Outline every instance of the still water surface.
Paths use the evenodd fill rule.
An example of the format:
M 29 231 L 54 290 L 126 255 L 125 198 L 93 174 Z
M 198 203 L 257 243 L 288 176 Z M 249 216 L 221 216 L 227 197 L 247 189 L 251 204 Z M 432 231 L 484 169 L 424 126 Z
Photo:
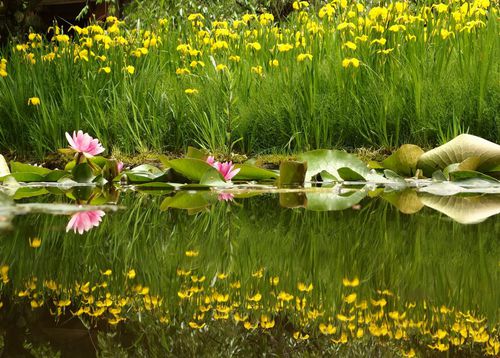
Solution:
M 444 352 L 462 356 L 496 354 L 498 340 L 500 289 L 500 251 L 498 243 L 500 228 L 500 196 L 435 197 L 408 191 L 402 193 L 361 190 L 341 195 L 323 192 L 267 194 L 249 192 L 224 194 L 206 191 L 170 193 L 158 192 L 70 192 L 63 195 L 49 194 L 29 198 L 20 195 L 0 212 L 0 352 L 5 356 L 141 356 L 258 355 L 271 352 L 280 355 L 307 354 L 320 355 L 427 356 Z M 56 203 L 71 203 L 83 194 L 91 204 L 119 203 L 119 211 L 93 210 L 92 215 L 58 212 Z M 31 208 L 28 203 L 35 202 L 51 205 Z M 12 215 L 17 210 L 25 215 Z

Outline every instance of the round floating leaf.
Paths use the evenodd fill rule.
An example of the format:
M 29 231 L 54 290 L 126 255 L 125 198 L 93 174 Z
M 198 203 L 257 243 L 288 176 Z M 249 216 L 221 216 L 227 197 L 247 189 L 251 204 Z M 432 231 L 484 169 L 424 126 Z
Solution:
M 0 178 L 10 174 L 10 170 L 8 165 L 4 157 L 0 153 Z
M 436 170 L 445 168 L 449 165 L 455 163 L 462 163 L 467 159 L 473 157 L 480 159 L 475 163 L 477 166 L 476 170 L 482 172 L 486 172 L 500 164 L 500 145 L 494 143 L 479 137 L 467 134 L 462 134 L 445 144 L 423 154 L 418 161 L 417 168 L 423 169 L 424 175 L 429 176 Z M 472 164 L 469 161 L 468 165 Z
M 246 164 L 236 164 L 234 169 L 241 169 L 233 179 L 236 180 L 258 180 L 275 179 L 279 177 L 279 175 L 273 171 L 260 168 L 252 165 Z
M 418 160 L 425 153 L 419 146 L 410 144 L 403 145 L 381 163 L 384 168 L 389 169 L 402 175 L 407 176 L 412 176 L 415 174 Z
M 279 187 L 290 186 L 302 186 L 304 185 L 307 169 L 307 163 L 303 162 L 293 161 L 284 161 L 280 164 Z M 281 194 L 280 196 L 280 202 L 281 200 Z
M 181 159 L 176 159 L 167 161 L 163 164 L 173 169 L 177 172 L 189 179 L 193 181 L 199 182 L 207 171 L 214 168 L 204 161 L 199 159 L 189 158 L 183 158 Z
M 94 177 L 92 170 L 89 164 L 87 163 L 83 163 L 76 165 L 72 170 L 73 179 L 77 182 L 80 183 L 87 183 L 91 182 Z
M 218 170 L 214 168 L 211 168 L 206 171 L 203 175 L 201 179 L 199 184 L 203 185 L 216 186 L 224 186 L 228 185 Z
M 44 179 L 43 180 L 47 182 L 56 182 L 62 178 L 69 175 L 68 172 L 67 172 L 63 170 L 54 170 L 49 173 L 50 174 L 45 175 Z
M 16 172 L 9 175 L 19 182 L 40 182 L 44 180 L 44 176 L 39 174 L 28 172 Z
M 43 167 L 31 165 L 13 161 L 11 161 L 10 164 L 12 173 L 32 173 L 37 174 L 43 176 L 48 174 L 52 171 L 51 170 Z

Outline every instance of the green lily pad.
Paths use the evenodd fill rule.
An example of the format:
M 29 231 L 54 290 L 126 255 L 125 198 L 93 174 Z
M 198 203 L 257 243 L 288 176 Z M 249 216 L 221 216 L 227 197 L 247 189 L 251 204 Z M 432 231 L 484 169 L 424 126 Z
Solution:
M 12 173 L 31 173 L 38 174 L 42 176 L 49 174 L 52 170 L 43 167 L 26 164 L 14 161 L 11 161 L 10 164 Z
M 104 157 L 100 156 L 95 156 L 86 160 L 90 161 L 96 166 L 100 167 L 102 169 L 106 164 L 108 160 Z M 75 166 L 77 161 L 73 160 L 69 162 L 66 165 L 64 169 L 68 171 L 71 171 Z
M 304 185 L 307 169 L 307 163 L 303 162 L 293 161 L 284 161 L 280 164 L 279 187 L 290 186 L 302 186 Z M 280 196 L 280 202 L 281 200 L 281 194 Z
M 50 193 L 44 188 L 34 188 L 25 187 L 21 188 L 18 188 L 13 197 L 14 200 L 17 200 L 25 198 L 29 198 L 44 195 Z
M 476 166 L 475 170 L 482 172 L 486 172 L 496 167 L 500 164 L 500 145 L 491 142 L 479 137 L 467 134 L 462 134 L 445 144 L 423 154 L 418 160 L 417 167 L 423 170 L 424 175 L 429 176 L 436 170 L 440 169 L 442 170 L 451 164 L 464 162 L 467 158 L 479 158 L 479 160 L 474 159 Z M 469 161 L 468 165 L 471 165 L 472 160 Z
M 179 159 L 175 159 L 164 162 L 163 164 L 173 169 L 190 180 L 198 182 L 202 179 L 203 175 L 208 171 L 214 168 L 204 161 L 199 159 L 191 158 L 183 158 Z
M 91 182 L 94 178 L 95 177 L 92 171 L 92 169 L 88 163 L 81 163 L 77 165 L 72 169 L 72 175 L 74 180 L 79 183 L 87 183 Z
M 309 180 L 321 172 L 325 171 L 331 175 L 336 179 L 341 178 L 341 174 L 337 171 L 341 168 L 350 168 L 349 176 L 354 172 L 365 180 L 371 181 L 382 182 L 386 180 L 383 177 L 377 174 L 371 173 L 366 164 L 354 155 L 338 150 L 328 150 L 320 149 L 304 153 L 298 156 L 298 160 L 306 161 L 308 169 L 306 175 L 306 179 Z M 325 179 L 323 173 L 322 175 L 323 179 Z M 347 174 L 345 170 L 343 174 Z
M 200 184 L 202 185 L 215 186 L 223 186 L 227 185 L 227 184 L 220 172 L 216 169 L 212 167 L 213 168 L 209 169 L 205 172 L 200 180 Z
M 53 170 L 45 176 L 43 180 L 47 182 L 56 182 L 62 178 L 66 176 L 69 176 L 69 173 L 67 171 L 61 170 Z
M 257 180 L 276 179 L 280 175 L 273 171 L 265 169 L 260 168 L 252 165 L 246 164 L 236 164 L 234 169 L 241 169 L 233 179 L 236 180 Z
M 201 160 L 205 161 L 208 155 L 205 151 L 189 146 L 187 150 L 187 152 L 185 156 L 187 158 L 192 158 Z
M 403 145 L 381 163 L 384 168 L 389 169 L 402 175 L 407 176 L 412 176 L 415 174 L 418 160 L 425 153 L 419 146 L 410 144 Z
M 39 174 L 27 172 L 16 172 L 9 175 L 9 176 L 14 178 L 15 179 L 19 182 L 27 182 L 25 183 L 32 182 L 40 182 L 44 180 L 44 176 Z

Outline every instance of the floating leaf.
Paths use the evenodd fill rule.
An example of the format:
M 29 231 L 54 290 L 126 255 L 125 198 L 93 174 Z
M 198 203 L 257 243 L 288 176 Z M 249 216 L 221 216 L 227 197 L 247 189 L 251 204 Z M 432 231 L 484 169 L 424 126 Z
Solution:
M 279 177 L 279 175 L 273 171 L 260 168 L 252 165 L 246 164 L 236 164 L 234 169 L 240 169 L 239 173 L 232 180 L 258 180 L 275 179 Z
M 368 190 L 365 186 L 364 188 L 359 190 L 353 191 L 343 194 L 332 193 L 316 192 L 306 192 L 307 200 L 307 204 L 306 209 L 316 211 L 332 211 L 343 210 L 349 208 L 358 203 L 368 194 Z
M 288 186 L 304 186 L 305 178 L 307 170 L 307 165 L 305 162 L 291 161 L 283 161 L 280 165 L 279 185 L 277 185 L 281 187 Z M 281 194 L 280 196 L 280 203 L 281 201 Z
M 492 177 L 482 173 L 475 171 L 471 171 L 473 170 L 467 171 L 464 170 L 460 171 L 453 171 L 449 173 L 449 180 L 457 182 L 457 181 L 461 181 L 473 178 L 477 178 L 480 179 L 494 183 L 498 183 L 500 182 L 496 179 Z
M 212 167 L 213 168 L 209 169 L 205 172 L 200 180 L 200 184 L 202 185 L 215 186 L 224 186 L 228 185 L 221 174 L 218 170 Z
M 340 167 L 342 168 L 338 168 L 338 173 L 341 179 L 345 181 L 364 181 L 365 179 L 364 177 L 355 171 L 348 167 Z
M 500 164 L 500 145 L 493 143 L 482 138 L 467 134 L 462 134 L 445 144 L 439 147 L 429 151 L 423 154 L 418 161 L 417 168 L 421 168 L 426 176 L 430 176 L 434 171 L 439 169 L 444 170 L 449 164 L 461 163 L 470 157 L 479 158 L 479 162 L 476 163 L 477 166 L 476 171 L 486 172 Z M 468 165 L 472 165 L 469 161 Z
M 185 156 L 187 158 L 192 158 L 201 160 L 205 161 L 208 155 L 205 151 L 189 146 L 187 150 L 187 152 Z
M 34 182 L 39 182 L 43 181 L 44 177 L 44 176 L 39 174 L 26 172 L 15 172 L 17 173 L 12 173 L 8 176 L 6 177 L 11 177 L 15 179 L 19 182 L 27 182 L 25 183 Z
M 102 169 L 104 167 L 108 160 L 104 157 L 100 156 L 95 156 L 86 160 L 91 161 L 94 166 L 98 166 L 99 167 Z M 71 171 L 75 166 L 77 161 L 73 160 L 69 162 L 68 162 L 65 167 L 64 169 L 68 171 Z
M 214 168 L 204 161 L 199 159 L 189 158 L 184 158 L 180 159 L 176 159 L 167 161 L 162 164 L 166 165 L 190 180 L 194 181 L 199 182 L 205 173 L 209 170 Z
M 94 178 L 95 177 L 89 164 L 87 163 L 81 163 L 77 165 L 72 169 L 72 172 L 73 178 L 76 182 L 81 183 L 87 183 L 91 182 Z
M 11 161 L 10 164 L 12 173 L 31 173 L 38 174 L 43 176 L 48 174 L 52 171 L 51 170 L 43 167 L 26 164 L 14 161 Z
M 386 181 L 383 177 L 377 174 L 371 173 L 367 165 L 354 155 L 338 150 L 328 150 L 320 149 L 304 153 L 298 156 L 299 159 L 307 162 L 308 169 L 306 175 L 306 179 L 309 180 L 321 172 L 325 171 L 331 175 L 336 179 L 341 178 L 338 169 L 347 167 L 353 172 L 364 178 L 364 180 L 380 182 Z M 322 174 L 323 180 L 325 176 Z
M 0 153 L 0 178 L 10 174 L 10 170 L 8 165 L 4 157 Z
M 389 169 L 402 175 L 407 176 L 411 176 L 415 174 L 418 160 L 425 153 L 419 146 L 410 144 L 403 145 L 381 163 L 384 168 Z
M 47 182 L 56 182 L 62 178 L 69 175 L 68 172 L 67 172 L 63 170 L 52 170 L 51 172 L 46 175 L 45 176 L 43 180 Z
M 462 196 L 443 197 L 428 195 L 421 195 L 420 199 L 423 204 L 433 209 L 441 212 L 458 222 L 462 224 L 474 224 L 479 223 L 485 220 L 489 217 L 500 213 L 500 196 L 496 195 Z
M 13 198 L 15 200 L 34 197 L 44 195 L 48 193 L 47 189 L 43 188 L 36 188 L 22 187 L 17 190 L 14 195 Z

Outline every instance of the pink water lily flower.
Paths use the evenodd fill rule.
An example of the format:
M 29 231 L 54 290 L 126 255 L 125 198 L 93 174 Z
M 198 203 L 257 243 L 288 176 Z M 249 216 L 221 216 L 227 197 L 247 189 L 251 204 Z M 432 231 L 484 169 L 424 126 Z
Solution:
M 73 229 L 74 233 L 79 232 L 77 233 L 82 234 L 87 231 L 95 227 L 99 226 L 103 216 L 105 215 L 105 212 L 101 210 L 94 210 L 90 211 L 78 212 L 73 214 L 71 218 L 66 227 L 66 233 L 72 229 Z
M 72 137 L 67 131 L 65 134 L 70 146 L 74 151 L 78 153 L 82 153 L 85 157 L 90 158 L 96 155 L 101 153 L 105 150 L 99 142 L 99 140 L 92 137 L 88 134 L 80 130 L 76 133 L 74 130 Z
M 240 170 L 240 168 L 235 169 L 233 164 L 232 161 L 228 162 L 221 163 L 216 161 L 215 160 L 213 156 L 209 156 L 206 160 L 206 162 L 219 171 L 224 178 L 225 181 L 229 181 L 236 175 L 237 175 Z

